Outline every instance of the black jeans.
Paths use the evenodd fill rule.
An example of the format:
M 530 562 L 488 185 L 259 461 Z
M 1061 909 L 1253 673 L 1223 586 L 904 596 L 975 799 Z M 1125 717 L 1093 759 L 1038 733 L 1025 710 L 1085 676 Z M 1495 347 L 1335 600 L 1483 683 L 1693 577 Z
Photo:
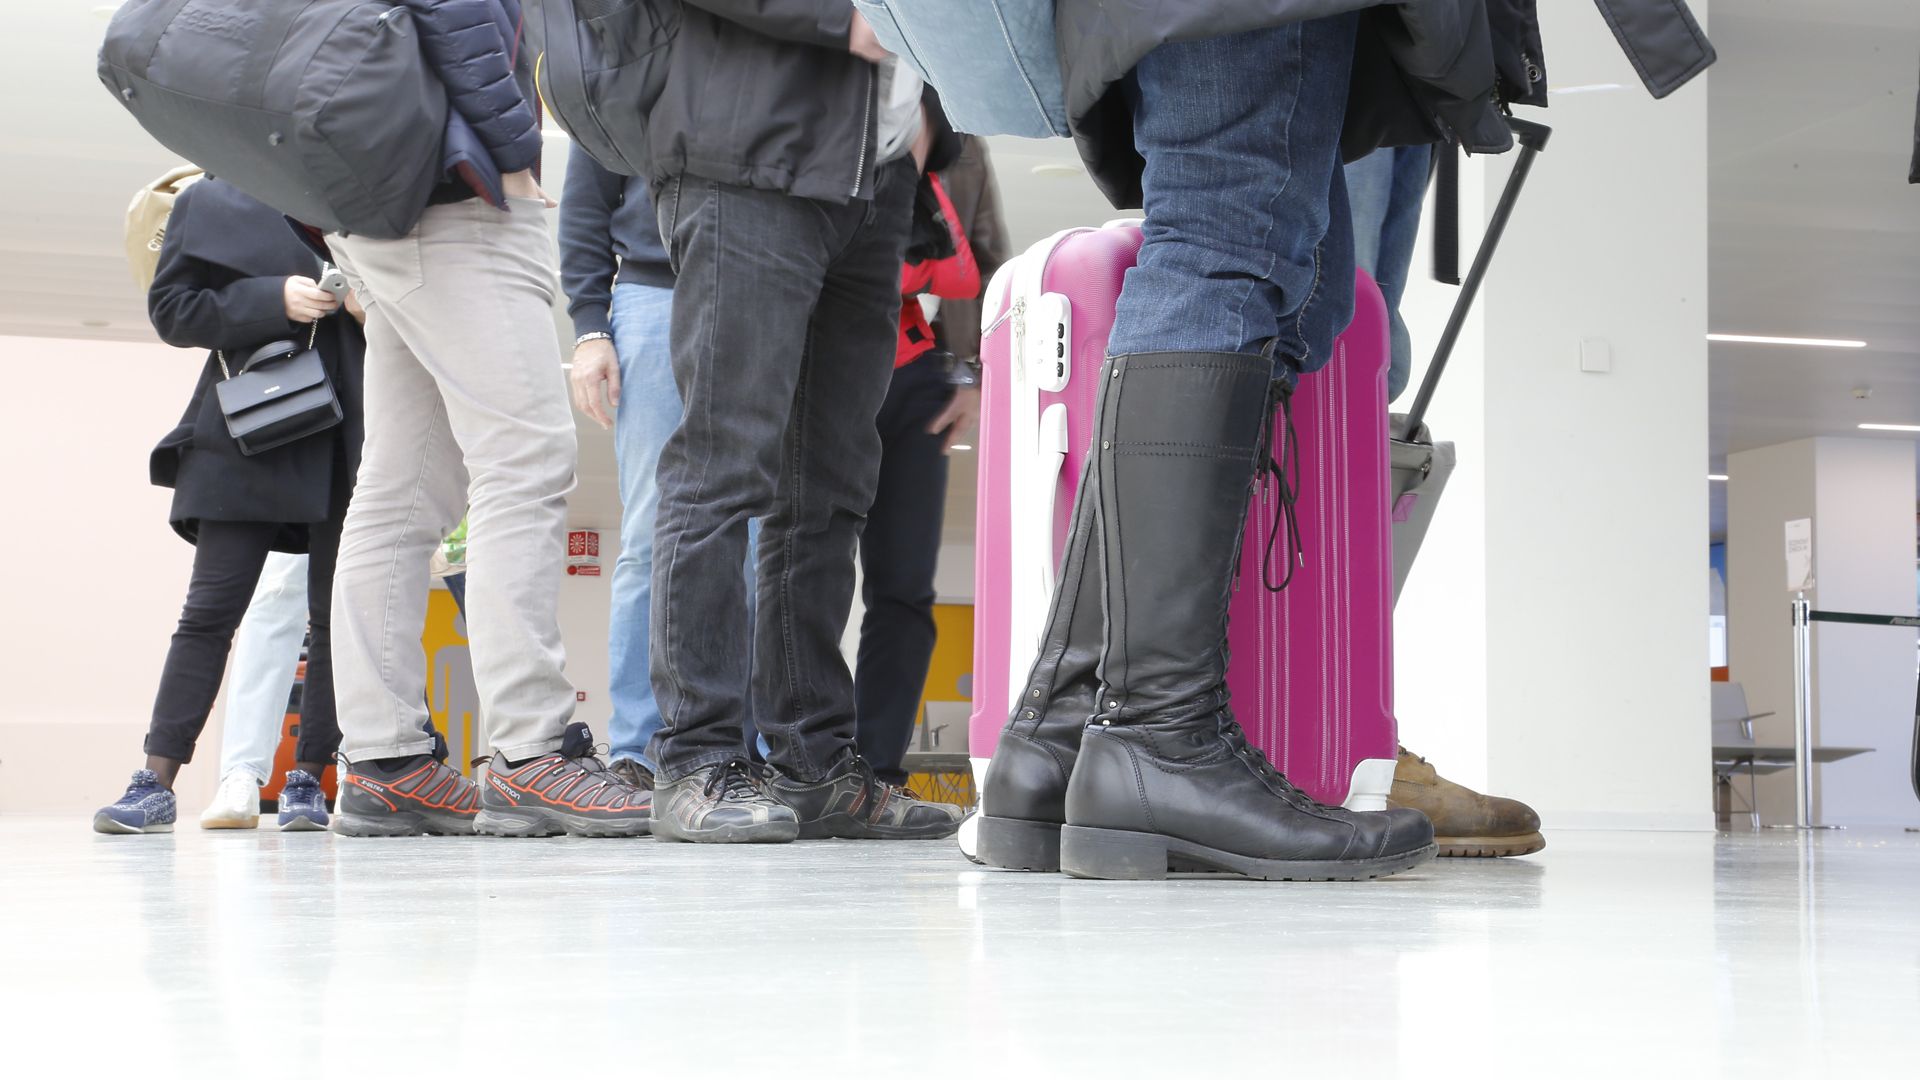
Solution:
M 271 545 L 282 526 L 271 523 L 201 521 L 186 602 L 166 658 L 144 752 L 184 763 L 189 762 L 220 688 L 233 636 L 246 612 Z M 310 637 L 295 760 L 310 763 L 331 761 L 340 741 L 333 688 L 330 628 L 332 584 L 346 499 L 336 496 L 339 511 L 327 521 L 310 525 L 308 596 Z
M 852 602 L 854 549 L 877 484 L 881 447 L 874 421 L 887 391 L 898 330 L 899 280 L 917 177 L 910 159 L 881 167 L 873 200 L 834 204 L 682 176 L 656 193 L 661 225 L 677 275 L 671 330 L 672 364 L 685 412 L 661 456 L 652 599 L 651 675 L 664 726 L 649 748 L 663 781 L 742 756 L 750 677 L 753 711 L 776 767 L 803 780 L 820 779 L 853 751 L 855 727 L 851 676 L 838 648 Z M 749 518 L 761 518 L 753 664 L 738 646 L 750 638 L 743 575 Z
M 940 361 L 924 357 L 896 370 L 876 424 L 883 447 L 878 489 L 860 543 L 864 611 L 855 674 L 858 749 L 884 781 L 905 783 L 903 761 L 912 737 L 937 636 L 933 615 L 935 574 L 941 542 L 949 462 L 943 451 L 945 435 L 928 433 L 927 427 L 952 400 L 954 390 Z

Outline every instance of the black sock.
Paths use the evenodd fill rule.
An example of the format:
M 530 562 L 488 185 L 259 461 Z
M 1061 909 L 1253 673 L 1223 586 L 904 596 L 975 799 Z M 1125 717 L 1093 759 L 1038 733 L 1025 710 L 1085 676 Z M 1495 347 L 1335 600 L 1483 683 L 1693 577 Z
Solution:
M 384 772 L 395 773 L 406 771 L 423 763 L 429 759 L 430 755 L 422 754 L 402 756 L 368 760 L 365 764 L 371 765 Z
M 528 758 L 517 761 L 508 758 L 503 754 L 497 755 L 502 764 L 507 768 L 511 770 L 518 770 L 538 758 Z

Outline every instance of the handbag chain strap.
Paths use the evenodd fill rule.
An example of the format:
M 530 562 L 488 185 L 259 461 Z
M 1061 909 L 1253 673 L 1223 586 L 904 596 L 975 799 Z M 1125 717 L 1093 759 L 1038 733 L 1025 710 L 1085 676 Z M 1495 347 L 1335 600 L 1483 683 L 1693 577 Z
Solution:
M 232 375 L 229 370 L 224 351 L 216 349 L 215 354 L 223 375 L 223 380 L 231 379 Z M 310 325 L 309 341 L 306 349 L 312 350 L 317 340 L 318 319 Z

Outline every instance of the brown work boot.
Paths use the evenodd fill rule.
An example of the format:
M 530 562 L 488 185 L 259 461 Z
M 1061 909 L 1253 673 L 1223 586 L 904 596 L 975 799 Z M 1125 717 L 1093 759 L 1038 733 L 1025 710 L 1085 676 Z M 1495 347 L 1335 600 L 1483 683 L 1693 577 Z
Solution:
M 1441 777 L 1430 763 L 1400 747 L 1388 806 L 1420 810 L 1432 821 L 1440 857 L 1488 858 L 1528 855 L 1546 847 L 1537 813 L 1517 800 L 1486 796 Z

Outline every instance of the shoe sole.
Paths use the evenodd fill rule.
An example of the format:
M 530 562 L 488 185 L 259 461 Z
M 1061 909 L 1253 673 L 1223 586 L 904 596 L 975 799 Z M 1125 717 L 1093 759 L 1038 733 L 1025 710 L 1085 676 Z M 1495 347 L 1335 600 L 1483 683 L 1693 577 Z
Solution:
M 569 814 L 542 807 L 523 807 L 511 809 L 482 809 L 474 820 L 474 833 L 481 835 L 514 838 L 532 838 L 565 835 L 586 838 L 635 838 L 648 836 L 652 830 L 650 818 L 599 819 Z
M 134 835 L 152 833 L 169 833 L 174 831 L 174 823 L 158 824 L 138 827 L 125 824 L 103 813 L 98 813 L 93 820 L 92 827 L 95 832 L 111 835 Z
M 681 843 L 730 844 L 774 844 L 791 843 L 799 838 L 800 827 L 797 821 L 775 821 L 745 825 L 720 825 L 692 831 L 683 830 L 664 819 L 653 826 L 652 835 L 656 840 Z
M 1440 858 L 1499 858 L 1525 856 L 1543 850 L 1547 843 L 1540 832 L 1517 836 L 1495 837 L 1436 837 Z
M 977 863 L 1005 870 L 1044 872 L 1058 872 L 1061 868 L 1061 825 L 1050 823 L 982 815 L 979 820 L 977 850 L 971 858 Z
M 1061 870 L 1072 877 L 1106 880 L 1161 880 L 1171 872 L 1225 872 L 1256 880 L 1305 881 L 1355 881 L 1375 879 L 1407 870 L 1434 859 L 1438 845 L 1429 844 L 1415 850 L 1366 860 L 1334 860 L 1316 861 L 1263 859 L 1241 855 L 1158 834 L 1063 825 L 1060 840 Z
M 959 832 L 961 821 L 957 820 L 933 826 L 907 827 L 876 827 L 845 814 L 837 814 L 799 824 L 798 839 L 805 840 L 843 839 L 852 840 L 903 841 L 947 839 Z
M 331 820 L 329 828 L 334 834 L 360 838 L 402 837 L 428 835 L 439 836 L 455 836 L 472 835 L 471 819 L 460 819 L 456 825 L 440 819 L 431 819 L 416 813 L 397 813 L 372 816 L 336 813 Z
M 330 823 L 326 817 L 315 818 L 304 813 L 300 813 L 289 817 L 283 815 L 278 820 L 278 831 L 287 832 L 327 831 Z
M 231 818 L 215 819 L 200 819 L 199 826 L 204 830 L 238 830 L 257 829 L 259 822 L 258 815 L 251 818 L 235 819 Z

